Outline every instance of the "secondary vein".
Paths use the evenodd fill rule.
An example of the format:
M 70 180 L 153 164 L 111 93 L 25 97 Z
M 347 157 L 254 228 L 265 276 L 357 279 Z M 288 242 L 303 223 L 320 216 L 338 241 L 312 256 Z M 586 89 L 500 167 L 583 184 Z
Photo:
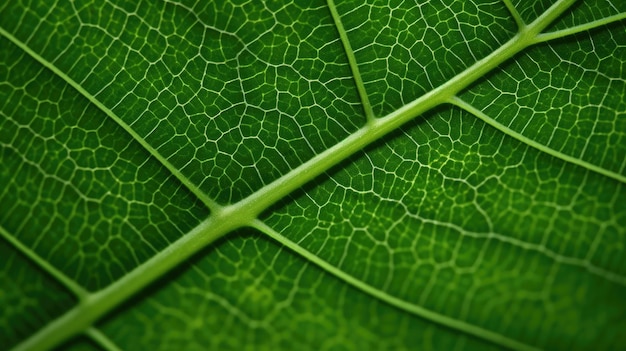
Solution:
M 101 317 L 198 251 L 232 230 L 241 226 L 259 224 L 254 220 L 260 213 L 290 193 L 378 139 L 434 107 L 446 102 L 457 93 L 532 43 L 535 36 L 571 5 L 576 0 L 561 0 L 556 3 L 543 15 L 493 53 L 480 60 L 444 84 L 383 118 L 375 119 L 346 139 L 306 162 L 250 196 L 230 206 L 222 207 L 211 199 L 179 171 L 115 114 L 81 86 L 1 27 L 0 34 L 6 37 L 46 67 L 62 78 L 118 123 L 213 211 L 211 216 L 181 238 L 105 289 L 87 296 L 79 305 L 48 325 L 18 346 L 15 350 L 44 350 L 59 344 L 71 336 L 84 331 Z M 274 238 L 303 255 L 305 250 L 280 235 Z M 525 345 L 508 342 L 495 333 L 494 341 L 521 349 L 529 349 Z M 452 326 L 463 323 L 443 315 L 440 323 Z M 486 337 L 483 332 L 478 332 L 474 335 Z M 463 327 L 479 329 L 472 324 Z M 390 301 L 394 301 L 395 297 L 389 296 Z
M 505 347 L 516 350 L 525 351 L 532 351 L 537 349 L 531 346 L 486 329 L 477 326 L 430 310 L 415 304 L 410 303 L 364 282 L 345 272 L 335 267 L 331 264 L 317 256 L 285 237 L 260 221 L 256 221 L 253 226 L 257 229 L 290 249 L 326 271 L 362 291 L 391 305 L 400 309 L 442 325 L 455 329 Z
M 482 120 L 486 123 L 506 134 L 540 151 L 562 160 L 566 162 L 571 163 L 590 170 L 616 180 L 623 183 L 626 183 L 626 176 L 614 172 L 577 158 L 558 151 L 523 135 L 501 124 L 478 109 L 457 96 L 450 98 L 450 103 L 461 108 Z
M 38 266 L 53 277 L 72 293 L 81 301 L 87 298 L 89 294 L 82 286 L 55 267 L 33 250 L 29 248 L 16 238 L 3 227 L 0 224 L 0 235 L 12 245 L 20 252 L 27 257 Z
M 367 121 L 370 122 L 374 120 L 375 116 L 361 75 L 355 55 L 346 32 L 335 4 L 333 0 L 327 0 L 328 5 L 343 46 L 352 73 L 366 117 Z
M 219 211 L 221 206 L 218 204 L 187 178 L 175 167 L 142 137 L 110 109 L 106 106 L 79 84 L 49 61 L 45 59 L 24 43 L 0 26 L 0 35 L 5 37 L 45 67 L 50 70 L 66 82 L 119 125 L 135 140 L 164 166 L 185 186 L 212 211 Z

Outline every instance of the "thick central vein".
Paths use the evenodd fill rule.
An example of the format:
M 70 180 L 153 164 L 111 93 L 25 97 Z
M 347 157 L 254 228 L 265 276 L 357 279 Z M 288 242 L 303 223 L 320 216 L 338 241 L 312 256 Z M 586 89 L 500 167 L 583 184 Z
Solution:
M 18 346 L 15 350 L 46 350 L 58 345 L 72 336 L 85 330 L 104 315 L 173 268 L 225 234 L 238 227 L 254 225 L 259 214 L 289 194 L 375 141 L 431 109 L 448 101 L 459 92 L 534 42 L 537 35 L 576 0 L 560 0 L 534 22 L 520 30 L 518 34 L 488 56 L 480 60 L 444 84 L 381 119 L 370 119 L 366 125 L 339 143 L 319 154 L 248 197 L 232 205 L 223 207 L 216 204 L 186 178 L 119 118 L 113 118 L 122 126 L 172 172 L 178 178 L 212 209 L 211 216 L 181 238 L 105 289 L 89 295 L 74 308 L 48 325 Z M 4 29 L 0 27 L 0 34 L 8 38 L 45 66 L 53 71 L 111 116 L 116 117 L 113 113 L 78 84 Z

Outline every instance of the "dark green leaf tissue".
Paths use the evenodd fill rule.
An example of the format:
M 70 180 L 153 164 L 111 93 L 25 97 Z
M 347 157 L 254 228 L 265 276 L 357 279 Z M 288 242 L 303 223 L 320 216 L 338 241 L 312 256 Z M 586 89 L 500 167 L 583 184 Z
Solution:
M 18 351 L 71 350 L 115 351 L 128 350 L 625 350 L 626 346 L 626 2 L 619 0 L 395 0 L 323 1 L 229 0 L 85 1 L 6 0 L 0 3 L 0 349 Z

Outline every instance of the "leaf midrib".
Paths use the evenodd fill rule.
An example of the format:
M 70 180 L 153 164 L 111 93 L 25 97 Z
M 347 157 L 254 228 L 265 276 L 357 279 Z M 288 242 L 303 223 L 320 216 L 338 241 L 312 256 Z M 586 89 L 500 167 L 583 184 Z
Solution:
M 125 300 L 201 249 L 235 228 L 246 226 L 261 228 L 264 224 L 256 218 L 262 211 L 341 161 L 409 121 L 438 105 L 448 102 L 453 102 L 457 93 L 526 47 L 538 42 L 538 34 L 576 0 L 560 0 L 533 23 L 521 29 L 519 33 L 502 46 L 444 84 L 385 117 L 378 119 L 369 119 L 365 126 L 347 138 L 244 199 L 232 205 L 223 207 L 211 199 L 115 114 L 81 86 L 69 77 L 2 28 L 0 33 L 68 83 L 121 126 L 203 202 L 211 211 L 211 216 L 173 244 L 106 288 L 90 295 L 75 307 L 17 347 L 17 349 L 45 349 L 62 342 L 76 333 L 84 332 L 87 327 Z M 456 320 L 436 320 L 422 312 L 403 309 L 439 323 L 491 341 L 501 345 L 521 349 L 529 347 L 515 341 L 507 342 L 503 336 L 489 331 L 494 337 L 483 334 L 485 330 L 472 325 L 454 325 Z M 327 270 L 321 259 L 314 260 L 293 247 L 288 239 L 270 235 L 314 263 Z M 342 279 L 352 285 L 358 285 L 358 280 L 346 274 Z M 354 73 L 359 71 L 353 59 L 350 63 Z M 348 40 L 344 32 L 341 40 Z

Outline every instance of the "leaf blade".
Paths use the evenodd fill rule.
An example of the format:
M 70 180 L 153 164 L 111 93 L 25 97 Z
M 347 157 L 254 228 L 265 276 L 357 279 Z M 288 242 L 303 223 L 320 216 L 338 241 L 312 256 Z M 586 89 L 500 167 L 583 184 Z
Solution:
M 220 10 L 207 5 L 167 2 L 161 6 L 107 2 L 95 13 L 92 7 L 56 3 L 51 9 L 32 3 L 32 11 L 18 11 L 19 17 L 2 16 L 1 27 L 12 29 L 43 56 L 72 76 L 97 105 L 126 118 L 127 131 L 141 143 L 169 169 L 165 182 L 190 179 L 187 183 L 211 210 L 212 215 L 189 235 L 184 254 L 167 265 L 156 264 L 148 279 L 137 276 L 144 264 L 108 287 L 137 290 L 223 233 L 205 226 L 215 220 L 228 232 L 227 221 L 234 219 L 232 227 L 255 223 L 252 218 L 260 213 L 267 224 L 283 232 L 309 252 L 312 237 L 353 232 L 316 251 L 321 260 L 338 266 L 348 283 L 366 282 L 379 291 L 389 291 L 413 306 L 540 347 L 572 347 L 558 341 L 563 337 L 587 346 L 612 346 L 621 344 L 618 295 L 623 289 L 623 216 L 618 204 L 624 193 L 623 182 L 609 181 L 551 158 L 497 133 L 460 110 L 443 105 L 462 89 L 476 90 L 472 82 L 492 82 L 495 75 L 483 75 L 537 39 L 526 33 L 522 18 L 538 33 L 572 1 L 538 1 L 517 16 L 510 2 L 504 1 L 493 14 L 484 10 L 493 3 L 432 2 L 429 13 L 452 13 L 450 17 L 431 24 L 439 41 L 451 40 L 437 24 L 459 29 L 464 39 L 450 41 L 451 47 L 431 45 L 432 52 L 443 53 L 437 69 L 444 87 L 433 101 L 415 92 L 422 83 L 400 73 L 402 84 L 384 80 L 388 91 L 409 83 L 407 100 L 414 103 L 368 124 L 358 103 L 358 87 L 372 89 L 372 85 L 351 82 L 349 67 L 327 9 L 321 2 L 308 8 L 260 6 L 227 2 Z M 597 21 L 621 18 L 615 7 L 606 13 L 586 4 L 574 7 L 570 14 Z M 392 334 L 371 330 L 373 324 L 367 324 L 360 348 L 390 341 Z M 392 77 L 404 63 L 429 58 L 411 46 L 409 60 L 402 58 L 385 69 Z M 131 294 L 112 302 L 109 298 L 77 331 L 82 330 Z M 247 255 L 269 257 L 278 264 L 290 260 L 272 249 L 247 250 Z M 484 69 L 471 68 L 495 50 L 505 54 Z M 491 301 L 479 281 L 510 294 Z M 406 42 L 385 34 L 375 38 L 365 35 L 357 39 L 391 40 L 390 48 L 399 48 Z M 510 316 L 490 316 L 504 301 L 513 301 Z M 208 79 L 199 75 L 207 60 L 220 71 Z M 453 343 L 456 348 L 482 347 L 462 335 Z M 303 116 L 293 109 L 294 97 L 303 97 L 308 110 Z M 246 307 L 253 315 L 268 306 L 260 297 Z M 419 270 L 420 254 L 437 263 L 435 269 Z M 588 316 L 613 327 L 601 332 L 582 317 Z M 602 300 L 601 311 L 611 311 L 603 316 L 590 309 L 589 300 Z M 431 335 L 449 335 L 434 326 L 418 336 L 428 340 Z M 282 288 L 298 290 L 298 278 L 290 274 Z M 177 283 L 171 282 L 158 289 L 169 292 L 148 303 L 159 304 Z M 559 330 L 548 324 L 560 319 L 576 322 Z M 334 330 L 322 334 L 356 347 Z M 477 23 L 486 24 L 487 35 L 467 30 Z M 516 277 L 524 264 L 535 269 L 528 277 Z M 465 52 L 472 60 L 446 60 L 446 53 L 453 56 Z M 123 331 L 106 328 L 117 341 L 124 343 Z M 470 289 L 461 294 L 446 290 L 457 283 Z M 542 307 L 524 305 L 523 301 L 550 300 Z M 271 346 L 275 336 L 252 333 Z M 4 212 L 3 223 L 9 223 L 19 211 Z M 411 246 L 409 231 L 426 241 Z M 460 280 L 455 273 L 476 268 L 469 277 Z M 295 61 L 284 62 L 293 48 L 299 50 Z M 568 236 L 566 228 L 586 232 L 580 237 Z M 366 296 L 359 308 L 380 303 Z M 403 123 L 431 109 L 420 122 Z M 174 219 L 167 206 L 159 206 L 169 221 Z M 213 141 L 217 149 L 203 150 L 205 140 Z M 407 316 L 403 325 L 424 326 Z M 0 11 L 9 14 L 15 4 L 3 4 Z M 620 22 L 615 22 L 613 36 L 621 37 Z M 80 137 L 67 141 L 70 148 L 80 145 Z M 366 58 L 366 49 L 357 47 L 356 57 Z M 237 116 L 234 121 L 215 115 L 221 108 L 225 116 Z M 526 323 L 534 318 L 543 322 L 538 328 Z M 373 193 L 375 198 L 365 203 L 358 198 Z M 178 329 L 170 335 L 176 340 L 186 332 Z M 55 23 L 64 30 L 57 32 L 45 29 Z M 523 34 L 511 37 L 515 23 Z M 369 4 L 370 9 L 387 11 L 387 7 Z M 404 3 L 388 10 L 410 10 Z M 184 302 L 169 300 L 170 305 L 183 308 Z M 507 28 L 494 38 L 492 28 Z M 403 267 L 393 265 L 392 257 L 399 257 Z M 394 241 L 393 251 L 379 244 Z M 121 312 L 110 316 L 112 323 L 125 314 Z M 221 258 L 204 253 L 216 265 Z M 513 291 L 517 284 L 528 284 L 518 293 Z M 562 21 L 548 29 L 562 31 Z M 313 180 L 294 196 L 288 194 Z M 202 119 L 207 115 L 215 117 L 212 124 Z M 308 338 L 287 326 L 294 336 Z M 190 318 L 192 328 L 203 322 Z M 474 308 L 478 301 L 486 302 L 486 307 Z M 361 265 L 345 264 L 352 257 Z M 408 278 L 398 285 L 396 275 Z M 596 30 L 590 40 L 601 40 Z M 420 30 L 412 21 L 407 28 Z M 581 329 L 589 332 L 570 337 Z M 204 232 L 218 235 L 201 238 Z M 409 11 L 400 20 L 411 19 Z M 16 112 L 6 107 L 7 116 Z M 572 284 L 582 279 L 581 288 Z M 599 232 L 595 238 L 586 231 Z M 509 257 L 519 258 L 517 266 Z M 370 335 L 383 335 L 378 341 Z

